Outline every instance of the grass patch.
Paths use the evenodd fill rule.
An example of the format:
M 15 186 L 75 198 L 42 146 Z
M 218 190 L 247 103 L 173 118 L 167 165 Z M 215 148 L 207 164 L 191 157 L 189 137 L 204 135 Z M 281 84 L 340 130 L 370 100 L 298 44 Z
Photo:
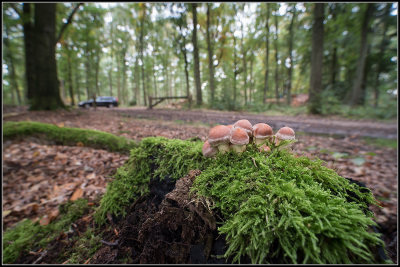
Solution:
M 385 147 L 397 149 L 397 139 L 389 139 L 379 138 L 365 137 L 364 136 L 363 141 L 369 145 L 371 145 L 381 147 Z
M 129 161 L 119 169 L 114 181 L 110 183 L 98 209 L 95 214 L 95 218 L 98 223 L 105 223 L 107 213 L 125 216 L 125 208 L 137 198 L 148 193 L 148 184 L 151 178 L 162 179 L 167 176 L 176 179 L 183 177 L 191 169 L 199 169 L 203 172 L 195 180 L 192 189 L 199 196 L 206 197 L 212 205 L 212 209 L 220 212 L 223 218 L 217 231 L 227 236 L 228 249 L 224 257 L 232 257 L 235 262 L 240 262 L 240 257 L 248 255 L 253 263 L 359 263 L 370 263 L 379 261 L 370 250 L 377 245 L 384 245 L 378 234 L 370 231 L 370 227 L 375 225 L 372 212 L 368 210 L 368 204 L 378 205 L 370 190 L 362 188 L 340 176 L 334 171 L 324 166 L 324 162 L 318 159 L 312 160 L 306 157 L 298 157 L 285 150 L 274 150 L 270 155 L 262 154 L 252 145 L 241 156 L 232 152 L 218 156 L 214 159 L 204 158 L 201 153 L 202 141 L 193 141 L 171 140 L 160 137 L 144 138 L 137 148 L 133 149 Z
M 35 251 L 45 247 L 51 241 L 55 238 L 63 231 L 67 231 L 72 223 L 89 212 L 90 208 L 87 204 L 87 199 L 79 199 L 74 202 L 68 202 L 60 206 L 60 215 L 56 220 L 45 226 L 40 225 L 38 221 L 34 222 L 28 219 L 21 221 L 14 227 L 6 230 L 3 236 L 3 263 L 14 263 L 18 258 L 18 257 L 24 253 L 28 253 L 30 250 Z
M 59 127 L 55 125 L 46 123 L 22 121 L 23 122 L 5 122 L 3 125 L 3 140 L 6 140 L 16 138 L 22 138 L 28 136 L 42 137 L 45 136 L 46 140 L 50 140 L 63 145 L 77 145 L 79 142 L 88 147 L 103 149 L 110 151 L 117 152 L 129 153 L 130 149 L 137 145 L 135 141 L 122 137 L 116 136 L 112 134 L 100 131 L 94 130 L 65 127 Z

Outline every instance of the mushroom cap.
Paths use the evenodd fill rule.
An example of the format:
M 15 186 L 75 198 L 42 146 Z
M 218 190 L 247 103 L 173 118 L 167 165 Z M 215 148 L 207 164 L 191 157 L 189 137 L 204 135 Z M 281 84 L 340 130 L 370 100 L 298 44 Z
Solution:
M 233 124 L 228 125 L 226 126 L 229 127 L 231 130 L 233 128 Z
M 271 148 L 268 146 L 264 144 L 265 145 L 260 146 L 259 149 L 260 152 L 264 152 L 267 153 L 271 151 Z
M 203 156 L 207 157 L 211 157 L 217 154 L 218 150 L 214 147 L 213 147 L 209 144 L 208 140 L 203 144 L 202 151 Z
M 230 141 L 233 145 L 247 145 L 249 142 L 249 137 L 246 131 L 242 128 L 237 128 L 233 127 L 231 132 Z
M 239 128 L 243 128 L 247 133 L 249 136 L 250 138 L 253 134 L 253 127 L 251 123 L 246 119 L 241 119 L 243 120 L 238 120 L 238 121 L 234 123 L 233 127 Z
M 231 130 L 228 126 L 222 125 L 218 125 L 210 129 L 208 139 L 209 144 L 212 146 L 217 146 L 220 144 L 224 144 L 229 143 L 230 134 L 230 130 Z
M 294 140 L 295 138 L 295 133 L 293 129 L 285 126 L 280 129 L 279 130 L 276 134 L 276 137 L 281 140 Z
M 273 136 L 273 132 L 272 127 L 265 123 L 258 123 L 253 126 L 253 134 L 255 138 L 260 139 L 265 139 L 270 136 Z

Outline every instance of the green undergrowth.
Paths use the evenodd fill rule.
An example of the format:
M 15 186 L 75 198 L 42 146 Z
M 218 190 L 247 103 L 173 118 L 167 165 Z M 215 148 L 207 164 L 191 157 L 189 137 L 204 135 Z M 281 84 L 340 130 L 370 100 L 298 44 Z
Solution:
M 20 122 L 5 122 L 3 125 L 3 140 L 6 140 L 16 138 L 23 138 L 29 136 L 42 138 L 44 135 L 46 140 L 50 140 L 63 145 L 76 145 L 80 142 L 85 146 L 90 147 L 108 150 L 108 151 L 129 153 L 130 149 L 137 145 L 135 141 L 122 137 L 116 136 L 112 134 L 95 130 L 75 128 L 65 127 L 61 127 L 51 124 L 27 121 Z
M 32 220 L 28 219 L 23 220 L 13 227 L 6 230 L 3 235 L 3 263 L 14 263 L 21 255 L 30 251 L 37 251 L 41 248 L 44 248 L 62 232 L 68 231 L 72 223 L 90 211 L 91 207 L 87 205 L 87 199 L 79 199 L 74 202 L 70 201 L 60 206 L 60 214 L 56 220 L 45 226 L 40 225 L 38 221 L 34 222 Z
M 119 169 L 113 181 L 108 185 L 107 190 L 95 215 L 96 221 L 101 224 L 106 222 L 107 213 L 125 216 L 125 209 L 137 198 L 148 193 L 148 184 L 151 178 L 162 179 L 168 176 L 176 180 L 184 176 L 192 169 L 199 169 L 203 172 L 197 177 L 192 187 L 193 192 L 208 199 L 215 211 L 219 211 L 223 218 L 218 229 L 221 234 L 226 234 L 228 249 L 223 257 L 232 258 L 234 262 L 240 262 L 240 257 L 248 255 L 253 263 L 373 263 L 380 262 L 372 251 L 378 246 L 384 244 L 379 235 L 371 230 L 371 226 L 376 226 L 372 212 L 368 210 L 368 205 L 377 203 L 370 190 L 359 186 L 340 176 L 333 170 L 325 167 L 323 161 L 310 159 L 306 157 L 297 157 L 285 149 L 276 149 L 269 155 L 261 153 L 253 146 L 248 146 L 247 151 L 240 155 L 231 152 L 212 159 L 202 157 L 202 141 L 186 141 L 154 137 L 144 138 L 137 148 L 132 149 L 129 161 Z

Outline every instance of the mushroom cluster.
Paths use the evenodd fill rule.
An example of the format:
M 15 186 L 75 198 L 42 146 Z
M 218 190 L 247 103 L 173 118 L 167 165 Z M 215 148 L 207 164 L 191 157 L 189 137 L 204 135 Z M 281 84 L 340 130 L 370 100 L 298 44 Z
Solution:
M 238 153 L 244 152 L 248 144 L 253 144 L 257 146 L 260 152 L 264 152 L 267 153 L 271 151 L 271 146 L 277 147 L 285 140 L 295 140 L 295 133 L 293 129 L 286 126 L 281 128 L 274 134 L 271 126 L 265 123 L 259 123 L 252 125 L 247 119 L 242 119 L 231 125 L 218 125 L 210 129 L 208 137 L 203 146 L 202 152 L 205 157 L 212 157 L 220 153 L 226 153 L 230 151 L 234 151 Z

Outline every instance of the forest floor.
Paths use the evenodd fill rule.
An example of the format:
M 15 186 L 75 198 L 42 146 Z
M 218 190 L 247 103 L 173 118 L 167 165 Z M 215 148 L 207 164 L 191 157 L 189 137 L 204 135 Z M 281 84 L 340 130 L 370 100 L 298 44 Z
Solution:
M 330 168 L 334 169 L 342 176 L 362 182 L 372 191 L 382 207 L 371 206 L 381 230 L 389 255 L 397 263 L 397 195 L 398 177 L 397 148 L 367 143 L 363 136 L 388 138 L 397 138 L 397 123 L 381 123 L 370 121 L 360 121 L 300 116 L 296 117 L 272 116 L 226 112 L 167 110 L 148 110 L 136 108 L 131 109 L 117 108 L 111 109 L 101 108 L 85 110 L 59 111 L 28 111 L 24 109 L 12 109 L 3 107 L 3 121 L 36 121 L 55 124 L 61 127 L 74 127 L 99 130 L 137 140 L 151 136 L 163 136 L 169 138 L 187 139 L 197 137 L 205 141 L 211 125 L 232 123 L 239 119 L 248 118 L 252 123 L 266 122 L 276 129 L 286 125 L 296 130 L 298 142 L 292 147 L 295 153 L 324 160 Z M 73 147 L 59 146 L 40 140 L 29 139 L 24 140 L 6 141 L 3 145 L 3 224 L 4 230 L 24 218 L 39 220 L 43 226 L 58 216 L 57 207 L 69 199 L 86 198 L 94 205 L 117 169 L 127 160 L 128 156 L 96 149 L 77 146 Z

